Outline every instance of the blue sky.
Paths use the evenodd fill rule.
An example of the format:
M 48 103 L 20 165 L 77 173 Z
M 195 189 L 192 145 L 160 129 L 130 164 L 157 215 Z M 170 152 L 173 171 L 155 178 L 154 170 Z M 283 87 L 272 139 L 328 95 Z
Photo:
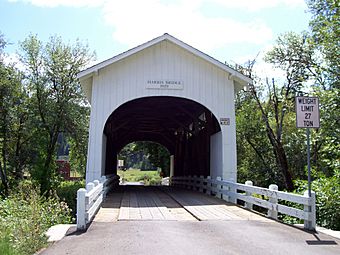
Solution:
M 115 0 L 0 0 L 0 30 L 12 44 L 7 49 L 8 54 L 13 54 L 18 47 L 18 41 L 23 41 L 29 33 L 37 34 L 41 40 L 46 41 L 50 35 L 56 34 L 61 36 L 65 42 L 74 42 L 77 38 L 89 44 L 90 48 L 97 52 L 97 61 L 102 61 L 160 35 L 168 33 L 210 55 L 221 61 L 241 63 L 256 56 L 258 52 L 263 52 L 269 49 L 279 34 L 289 31 L 300 32 L 307 29 L 310 16 L 306 11 L 307 8 L 303 0 L 172 0 L 125 0 L 121 1 Z

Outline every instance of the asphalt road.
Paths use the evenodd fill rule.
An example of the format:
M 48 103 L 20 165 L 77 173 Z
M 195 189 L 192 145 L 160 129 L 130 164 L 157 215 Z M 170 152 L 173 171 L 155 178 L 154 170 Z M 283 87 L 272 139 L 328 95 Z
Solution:
M 340 254 L 340 240 L 324 234 L 312 234 L 293 227 L 276 222 L 245 221 L 232 220 L 228 221 L 121 221 L 105 223 L 94 221 L 85 234 L 75 232 L 70 234 L 41 253 L 45 255 L 84 255 L 88 254 L 103 255 L 109 254 L 122 255 L 129 254 L 150 255 L 157 254 L 168 255 L 181 254 L 189 255 L 212 254 L 216 255 L 221 254 L 282 254 L 287 255 L 299 254 L 317 255 L 330 254 Z

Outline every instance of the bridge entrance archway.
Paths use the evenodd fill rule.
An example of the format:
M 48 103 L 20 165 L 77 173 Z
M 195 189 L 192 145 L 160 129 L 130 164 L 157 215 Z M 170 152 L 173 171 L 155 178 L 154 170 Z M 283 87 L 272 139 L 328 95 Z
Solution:
M 152 40 L 89 68 L 78 74 L 81 85 L 91 105 L 89 141 L 86 176 L 87 182 L 99 179 L 104 175 L 115 172 L 115 156 L 119 149 L 131 141 L 146 140 L 158 142 L 166 146 L 173 155 L 174 175 L 189 174 L 220 176 L 226 180 L 236 181 L 236 134 L 234 96 L 236 92 L 251 83 L 251 79 L 224 64 L 168 34 L 165 34 Z
M 213 113 L 204 106 L 192 100 L 177 97 L 163 96 L 147 97 L 135 99 L 124 104 L 119 107 L 110 115 L 105 124 L 104 129 L 104 134 L 106 138 L 105 155 L 105 175 L 115 174 L 117 167 L 117 155 L 122 148 L 128 143 L 136 141 L 149 141 L 156 142 L 166 147 L 173 157 L 173 170 L 172 174 L 176 176 L 186 175 L 221 176 L 222 174 L 211 168 L 210 160 L 212 152 L 222 151 L 222 144 L 211 138 L 217 133 L 221 131 L 220 125 Z

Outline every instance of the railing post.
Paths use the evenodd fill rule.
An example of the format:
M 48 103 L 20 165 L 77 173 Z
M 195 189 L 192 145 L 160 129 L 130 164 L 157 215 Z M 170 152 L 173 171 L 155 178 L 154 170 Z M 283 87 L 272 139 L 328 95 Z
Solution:
M 99 181 L 98 180 L 94 180 L 93 183 L 95 187 L 98 185 L 99 185 Z
M 77 192 L 77 229 L 80 230 L 85 230 L 86 228 L 85 209 L 85 203 L 86 189 L 82 188 L 80 188 Z
M 237 200 L 236 195 L 237 193 L 236 182 L 232 179 L 228 181 L 233 184 L 229 186 L 229 192 L 232 194 L 228 196 L 228 201 L 232 203 L 237 204 Z
M 203 188 L 204 176 L 202 175 L 200 175 L 199 180 L 199 191 L 202 192 L 203 192 Z
M 192 190 L 198 191 L 197 190 L 197 175 L 194 175 L 192 181 Z
M 219 184 L 217 184 L 216 189 L 216 197 L 221 198 L 222 198 L 222 194 L 221 191 L 223 188 L 223 186 Z M 222 179 L 219 175 L 218 177 L 216 177 L 217 182 L 218 181 L 222 181 Z
M 269 200 L 268 200 L 272 205 L 273 210 L 268 209 L 267 216 L 273 219 L 277 219 L 278 217 L 278 210 L 277 212 L 278 205 L 277 207 L 278 201 L 276 194 L 275 196 L 275 191 L 278 191 L 278 186 L 276 184 L 273 184 L 269 185 L 269 190 L 273 191 L 272 193 L 273 195 L 269 197 Z
M 207 176 L 206 180 L 207 178 L 207 183 L 206 194 L 211 195 L 211 176 Z
M 86 189 L 88 193 L 89 192 L 94 188 L 94 183 L 90 182 L 86 185 Z
M 187 175 L 186 182 L 186 189 L 187 189 L 191 190 L 190 189 L 191 184 L 190 186 L 191 180 L 191 175 L 189 175 L 188 177 Z
M 309 220 L 304 220 L 304 228 L 313 231 L 315 231 L 316 225 L 316 199 L 315 192 L 313 191 L 311 191 L 311 198 L 310 205 L 304 205 L 304 211 L 308 213 L 309 217 Z M 308 190 L 304 192 L 304 196 L 307 197 L 309 197 Z
M 247 202 L 245 202 L 245 208 L 250 209 L 248 210 L 252 210 L 253 208 L 253 203 Z M 247 181 L 246 180 L 245 185 L 249 186 L 253 186 L 253 182 L 251 181 Z M 246 192 L 246 196 L 248 197 L 252 197 L 252 193 L 247 191 Z

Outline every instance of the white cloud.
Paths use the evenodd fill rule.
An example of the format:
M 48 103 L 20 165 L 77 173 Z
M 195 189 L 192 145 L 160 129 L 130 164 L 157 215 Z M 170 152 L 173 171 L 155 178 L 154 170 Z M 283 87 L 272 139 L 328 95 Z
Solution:
M 36 6 L 43 7 L 49 7 L 51 8 L 60 6 L 75 7 L 93 7 L 102 5 L 105 1 L 106 0 L 7 0 L 10 2 L 22 2 L 31 4 Z
M 174 3 L 179 2 L 184 6 L 190 7 L 191 9 L 199 6 L 203 3 L 217 3 L 229 9 L 234 8 L 241 8 L 245 10 L 256 11 L 264 9 L 276 7 L 282 5 L 293 7 L 302 6 L 306 5 L 304 0 L 238 0 L 186 0 L 181 0 Z M 68 7 L 83 7 L 85 6 L 90 7 L 103 5 L 104 3 L 111 4 L 119 5 L 125 0 L 7 0 L 10 2 L 20 2 L 29 3 L 36 6 L 45 7 L 70 6 Z M 136 5 L 144 5 L 145 1 L 135 0 L 131 6 L 130 5 L 131 9 L 134 9 Z M 162 4 L 170 6 L 173 5 L 174 1 L 167 1 L 161 0 Z M 152 1 L 155 3 L 161 1 Z
M 190 44 L 202 50 L 209 50 L 221 47 L 231 43 L 244 43 L 261 44 L 272 38 L 272 31 L 264 22 L 260 20 L 244 23 L 226 17 L 220 18 L 210 18 L 205 16 L 199 12 L 200 1 L 182 1 L 177 4 L 166 4 L 153 0 L 146 0 L 136 2 L 132 0 L 126 0 L 122 2 L 107 2 L 104 6 L 104 15 L 106 22 L 114 28 L 113 36 L 115 40 L 133 47 L 138 44 L 160 35 L 166 32 L 173 35 Z
M 270 25 L 265 23 L 261 18 L 247 22 L 243 22 L 227 17 L 207 17 L 200 11 L 204 4 L 217 4 L 226 9 L 238 9 L 246 11 L 255 11 L 282 6 L 290 6 L 294 7 L 304 5 L 304 0 L 203 0 L 179 0 L 175 1 L 165 0 L 7 0 L 11 2 L 23 2 L 42 7 L 55 7 L 59 6 L 78 7 L 101 7 L 105 23 L 112 27 L 113 32 L 112 35 L 114 40 L 130 47 L 135 46 L 162 34 L 166 32 L 203 51 L 210 53 L 214 50 L 225 47 L 229 44 L 238 44 L 246 43 L 252 45 L 265 45 L 272 39 L 273 35 Z
M 228 1 L 224 0 L 210 0 L 210 1 L 218 4 L 226 8 L 232 9 L 234 8 L 241 9 L 249 11 L 259 11 L 265 9 L 274 8 L 280 6 L 286 6 L 294 8 L 297 7 L 301 6 L 305 6 L 305 0 L 232 0 Z

